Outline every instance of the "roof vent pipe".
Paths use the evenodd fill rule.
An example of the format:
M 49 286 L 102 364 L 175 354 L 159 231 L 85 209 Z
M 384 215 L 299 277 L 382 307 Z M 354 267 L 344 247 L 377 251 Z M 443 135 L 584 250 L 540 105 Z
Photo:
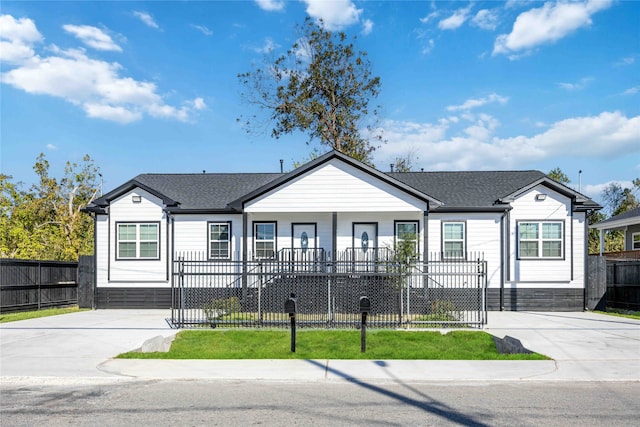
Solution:
M 283 159 L 280 159 L 280 173 L 283 173 Z
M 392 164 L 390 164 L 390 170 L 393 174 L 394 170 L 394 165 Z

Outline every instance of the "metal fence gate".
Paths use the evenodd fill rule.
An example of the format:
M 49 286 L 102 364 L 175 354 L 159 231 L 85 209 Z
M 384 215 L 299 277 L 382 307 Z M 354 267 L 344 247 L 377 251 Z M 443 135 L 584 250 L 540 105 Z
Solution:
M 426 261 L 394 262 L 391 257 L 380 256 L 374 260 L 358 261 L 348 252 L 333 254 L 318 251 L 303 258 L 282 250 L 275 259 L 256 261 L 214 261 L 205 259 L 204 254 L 178 254 L 173 262 L 172 281 L 172 324 L 176 327 L 289 327 L 289 316 L 284 311 L 284 302 L 293 294 L 297 299 L 296 323 L 300 327 L 327 328 L 356 328 L 360 326 L 359 297 L 368 296 L 371 302 L 371 311 L 367 319 L 368 325 L 374 328 L 420 327 L 476 327 L 486 323 L 486 300 L 487 266 L 481 255 L 453 260 L 442 259 L 435 253 Z

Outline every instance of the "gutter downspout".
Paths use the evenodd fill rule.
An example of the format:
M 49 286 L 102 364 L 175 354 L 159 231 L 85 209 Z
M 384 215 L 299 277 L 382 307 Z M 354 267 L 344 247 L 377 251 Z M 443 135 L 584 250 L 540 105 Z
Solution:
M 94 227 L 93 235 L 94 241 L 93 266 L 93 289 L 92 308 L 93 310 L 97 309 L 97 242 L 97 213 L 92 213 L 91 216 L 93 217 Z
M 505 209 L 504 213 L 501 216 L 500 223 L 501 221 L 500 233 L 501 231 L 501 240 L 500 244 L 501 248 L 501 258 L 500 267 L 501 271 L 500 278 L 500 299 L 499 303 L 500 307 L 500 311 L 504 311 L 504 297 L 505 275 L 506 274 L 505 267 L 505 263 L 508 262 L 507 252 L 508 250 L 508 245 L 506 241 L 505 243 L 505 238 L 509 238 L 506 228 L 507 224 L 504 219 L 508 216 L 509 209 Z M 508 271 L 508 264 L 506 268 Z

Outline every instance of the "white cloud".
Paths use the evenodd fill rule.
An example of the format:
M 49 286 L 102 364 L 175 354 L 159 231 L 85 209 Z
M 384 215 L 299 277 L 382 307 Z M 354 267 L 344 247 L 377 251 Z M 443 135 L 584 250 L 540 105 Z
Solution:
M 500 54 L 510 55 L 511 58 L 517 58 L 519 53 L 526 53 L 537 46 L 555 42 L 579 29 L 591 25 L 591 16 L 601 10 L 608 8 L 611 4 L 611 0 L 589 0 L 584 2 L 561 2 L 555 3 L 547 2 L 542 7 L 531 9 L 520 14 L 515 20 L 511 33 L 499 35 L 495 41 L 493 55 Z
M 371 33 L 373 29 L 374 25 L 373 21 L 369 20 L 370 19 L 365 19 L 362 23 L 363 27 L 362 32 L 363 35 L 367 35 Z
M 207 36 L 211 36 L 213 33 L 210 29 L 205 26 L 201 25 L 192 24 L 191 26 L 201 32 L 205 35 Z
M 476 15 L 472 18 L 471 22 L 478 27 L 485 30 L 495 30 L 498 23 L 498 15 L 493 11 L 487 9 L 483 9 L 478 11 Z
M 20 63 L 34 55 L 33 45 L 44 40 L 42 36 L 37 29 L 34 22 L 30 19 L 26 18 L 20 18 L 16 20 L 12 15 L 0 15 L 0 62 L 8 64 L 15 64 Z
M 257 53 L 268 54 L 281 46 L 277 44 L 270 38 L 266 38 L 264 43 L 263 46 L 254 48 L 252 49 Z
M 583 89 L 592 81 L 595 79 L 588 77 L 579 80 L 578 82 L 574 83 L 567 83 L 563 82 L 557 83 L 558 86 L 563 89 L 570 91 L 582 90 Z
M 422 45 L 421 53 L 427 55 L 425 54 L 429 54 L 433 49 L 435 45 L 434 39 L 430 39 L 426 42 L 427 43 Z
M 640 92 L 640 86 L 635 86 L 624 91 L 623 94 L 624 95 L 633 95 L 639 92 Z
M 424 24 L 428 23 L 429 22 L 434 19 L 435 19 L 439 16 L 439 12 L 438 11 L 434 11 L 422 18 L 420 18 L 420 22 Z
M 46 148 L 51 151 L 54 151 L 58 149 L 59 148 L 55 145 L 50 143 L 46 145 Z
M 326 29 L 331 31 L 340 30 L 346 27 L 359 22 L 362 9 L 357 9 L 351 0 L 336 0 L 332 1 L 320 0 L 303 0 L 307 5 L 306 11 L 311 17 L 322 21 Z
M 111 37 L 99 28 L 87 25 L 72 25 L 68 24 L 63 26 L 63 29 L 75 36 L 86 45 L 98 50 L 111 51 L 116 51 L 121 52 L 123 49 L 114 42 Z
M 203 98 L 199 97 L 191 101 L 192 107 L 196 110 L 202 110 L 206 108 L 207 107 L 205 103 Z
M 618 62 L 614 65 L 620 66 L 633 65 L 631 64 L 635 63 L 635 57 L 633 56 L 630 56 L 623 58 Z
M 159 93 L 155 83 L 136 80 L 122 75 L 122 66 L 116 62 L 108 62 L 89 57 L 83 49 L 62 49 L 52 44 L 49 48 L 49 55 L 37 55 L 33 53 L 29 58 L 24 58 L 13 68 L 2 73 L 0 81 L 31 94 L 38 95 L 47 95 L 63 99 L 82 109 L 88 117 L 124 123 L 128 123 L 142 119 L 144 115 L 188 121 L 193 112 L 206 107 L 202 98 L 196 98 L 179 107 L 168 105 Z M 3 38 L 8 39 L 7 43 L 11 44 L 24 39 L 18 32 L 8 32 L 17 39 L 3 34 Z M 39 38 L 31 36 L 28 40 L 36 40 Z
M 489 103 L 493 103 L 496 102 L 500 104 L 505 104 L 509 98 L 501 96 L 495 93 L 493 93 L 488 96 L 483 98 L 475 99 L 470 99 L 466 100 L 463 104 L 459 105 L 447 106 L 445 110 L 451 111 L 470 110 L 470 109 L 479 107 Z
M 155 29 L 159 29 L 160 27 L 159 26 L 154 19 L 149 13 L 141 11 L 135 11 L 134 10 L 133 15 L 139 19 L 146 25 L 150 27 Z
M 625 181 L 613 180 L 605 183 L 597 184 L 590 184 L 582 186 L 582 193 L 592 198 L 599 199 L 605 189 L 609 187 L 611 184 L 615 184 L 619 185 L 623 188 L 633 188 L 633 181 Z
M 464 24 L 469 17 L 469 14 L 471 10 L 471 4 L 465 8 L 460 9 L 455 12 L 449 17 L 442 20 L 438 23 L 438 27 L 443 30 L 453 30 L 458 28 Z
M 285 6 L 285 2 L 282 0 L 255 0 L 256 4 L 262 9 L 266 11 L 279 11 L 283 10 Z
M 447 135 L 451 132 L 454 122 L 449 119 L 442 119 L 436 124 L 386 121 L 383 125 L 383 132 L 388 142 L 376 151 L 376 163 L 385 164 L 409 152 L 421 153 L 421 166 L 428 170 L 456 170 L 499 169 L 525 167 L 534 162 L 561 157 L 598 158 L 598 159 L 640 152 L 640 116 L 628 118 L 619 112 L 604 112 L 599 115 L 565 119 L 552 124 L 548 129 L 536 135 L 499 138 L 493 135 L 500 123 L 493 117 L 483 114 L 466 116 L 466 120 L 472 120 L 472 125 L 451 136 Z

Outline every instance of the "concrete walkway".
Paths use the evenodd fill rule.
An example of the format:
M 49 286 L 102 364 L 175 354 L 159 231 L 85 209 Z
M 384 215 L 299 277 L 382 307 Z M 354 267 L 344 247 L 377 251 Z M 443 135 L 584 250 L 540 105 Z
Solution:
M 113 359 L 117 354 L 138 348 L 149 338 L 170 336 L 178 332 L 169 328 L 165 320 L 171 314 L 164 310 L 98 310 L 4 324 L 0 325 L 0 374 L 3 382 L 52 381 L 59 379 L 82 381 L 141 379 L 187 379 L 297 381 L 374 381 L 378 382 L 469 381 L 640 381 L 640 321 L 591 313 L 490 312 L 485 331 L 502 338 L 507 335 L 517 338 L 529 349 L 553 357 L 551 361 L 429 361 L 277 360 L 127 360 Z

